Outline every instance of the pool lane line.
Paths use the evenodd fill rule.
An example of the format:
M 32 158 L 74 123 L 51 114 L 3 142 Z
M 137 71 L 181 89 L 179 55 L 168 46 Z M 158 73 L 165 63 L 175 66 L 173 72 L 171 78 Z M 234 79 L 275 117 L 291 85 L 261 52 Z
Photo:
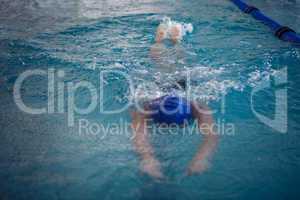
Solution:
M 241 10 L 245 13 L 249 14 L 250 15 L 255 19 L 261 22 L 269 27 L 273 32 L 275 36 L 281 40 L 293 43 L 300 44 L 300 37 L 295 31 L 290 28 L 289 27 L 280 25 L 280 24 L 262 13 L 259 9 L 254 6 L 249 5 L 244 2 L 240 0 L 229 0 L 233 3 Z

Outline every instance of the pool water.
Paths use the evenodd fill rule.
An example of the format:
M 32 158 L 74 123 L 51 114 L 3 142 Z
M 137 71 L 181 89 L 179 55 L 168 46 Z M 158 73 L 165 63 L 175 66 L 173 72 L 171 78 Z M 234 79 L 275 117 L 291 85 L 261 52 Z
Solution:
M 300 99 L 299 80 L 300 52 L 299 47 L 279 40 L 272 35 L 268 28 L 241 12 L 229 1 L 214 0 L 206 1 L 162 1 L 158 0 L 122 1 L 107 1 L 81 0 L 77 1 L 31 0 L 21 2 L 4 0 L 0 7 L 0 123 L 1 127 L 0 154 L 0 199 L 225 199 L 296 199 L 300 195 L 298 187 L 300 183 L 300 142 L 299 105 Z M 158 88 L 155 82 L 163 84 L 185 73 L 191 74 L 191 97 L 197 101 L 207 101 L 210 107 L 215 110 L 214 117 L 217 122 L 234 125 L 234 134 L 221 133 L 219 143 L 209 169 L 200 175 L 185 176 L 185 169 L 203 138 L 197 134 L 185 135 L 181 129 L 174 134 L 154 134 L 150 137 L 167 179 L 159 182 L 141 173 L 139 169 L 139 159 L 132 145 L 130 123 L 130 107 L 114 114 L 101 113 L 99 106 L 87 114 L 74 114 L 73 121 L 69 113 L 67 84 L 87 81 L 95 86 L 97 95 L 103 92 L 101 102 L 105 111 L 121 108 L 133 98 L 124 74 L 132 79 L 132 85 L 138 92 L 134 98 L 149 99 L 165 94 L 164 86 Z M 13 97 L 15 83 L 23 72 L 34 69 L 55 71 L 55 76 L 64 71 L 55 81 L 54 107 L 54 113 L 34 115 L 23 112 L 16 104 Z M 185 56 L 174 73 L 158 73 L 149 55 L 149 51 L 154 42 L 156 28 L 165 16 L 182 23 L 192 23 L 194 32 L 187 35 L 179 45 Z M 252 0 L 248 2 L 260 8 L 268 15 L 300 32 L 300 1 L 264 1 Z M 47 76 L 35 76 L 24 81 L 21 92 L 25 104 L 35 108 L 47 107 L 48 91 Z M 125 125 L 124 129 L 108 134 L 104 130 L 85 132 L 78 125 L 85 120 L 90 124 L 101 124 L 104 128 L 114 124 Z M 74 96 L 77 107 L 86 108 L 91 102 L 91 94 L 81 87 Z M 253 110 L 270 119 L 276 117 L 276 107 L 280 113 L 287 113 L 287 122 L 281 114 L 279 129 L 263 122 Z M 287 75 L 287 80 L 276 85 L 276 77 Z M 255 91 L 266 83 L 272 83 L 268 87 Z M 58 84 L 64 84 L 61 90 L 57 90 Z M 104 83 L 99 79 L 104 72 Z M 58 106 L 59 97 L 64 104 Z M 277 91 L 287 91 L 287 96 L 282 93 Z M 287 99 L 287 109 L 284 103 Z

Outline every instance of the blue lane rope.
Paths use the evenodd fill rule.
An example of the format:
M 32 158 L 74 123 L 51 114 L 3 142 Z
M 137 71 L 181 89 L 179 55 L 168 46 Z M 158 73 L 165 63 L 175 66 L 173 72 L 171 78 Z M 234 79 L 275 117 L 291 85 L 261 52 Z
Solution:
M 295 31 L 288 27 L 280 25 L 280 24 L 263 14 L 259 9 L 253 6 L 248 5 L 242 1 L 240 0 L 231 0 L 237 7 L 245 13 L 246 13 L 252 16 L 252 17 L 268 26 L 274 33 L 275 36 L 284 41 L 300 44 L 300 37 Z

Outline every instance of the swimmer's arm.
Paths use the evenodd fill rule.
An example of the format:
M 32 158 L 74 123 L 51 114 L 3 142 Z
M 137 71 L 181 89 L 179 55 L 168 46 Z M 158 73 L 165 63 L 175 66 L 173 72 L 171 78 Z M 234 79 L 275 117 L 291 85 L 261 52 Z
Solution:
M 209 109 L 205 106 L 199 106 L 194 103 L 192 105 L 193 114 L 198 123 L 199 128 L 202 134 L 204 134 L 204 140 L 199 149 L 195 155 L 189 167 L 188 173 L 190 174 L 195 173 L 200 173 L 207 169 L 208 168 L 209 160 L 211 157 L 217 145 L 217 143 L 218 139 L 217 134 L 214 133 L 212 129 L 213 123 L 213 119 Z
M 146 116 L 137 112 L 133 112 L 135 113 L 132 113 L 132 128 L 134 132 L 133 142 L 136 150 L 143 160 L 146 160 L 154 158 L 154 153 L 153 149 L 148 140 L 147 124 L 147 120 Z
M 155 158 L 154 153 L 154 151 L 149 141 L 148 137 L 147 124 L 147 120 L 146 116 L 137 112 L 133 112 L 132 115 L 132 128 L 134 133 L 133 142 L 135 148 L 138 154 L 140 155 L 141 159 L 141 165 L 140 167 L 142 171 L 155 178 L 156 178 L 160 179 L 164 177 L 160 169 L 160 165 L 159 161 Z

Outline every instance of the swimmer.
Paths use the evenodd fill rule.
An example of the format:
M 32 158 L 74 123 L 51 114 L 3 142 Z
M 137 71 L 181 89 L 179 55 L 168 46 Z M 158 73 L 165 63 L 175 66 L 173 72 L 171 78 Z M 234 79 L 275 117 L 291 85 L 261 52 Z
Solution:
M 210 109 L 204 105 L 199 105 L 198 103 L 189 101 L 186 99 L 173 94 L 169 94 L 150 101 L 144 104 L 144 110 L 141 112 L 136 111 L 131 113 L 132 119 L 132 128 L 135 134 L 133 140 L 134 147 L 141 159 L 140 166 L 141 171 L 155 178 L 159 179 L 164 178 L 164 176 L 161 170 L 161 164 L 154 154 L 154 150 L 149 140 L 147 125 L 150 120 L 160 124 L 174 124 L 183 125 L 190 120 L 196 120 L 199 130 L 204 136 L 204 140 L 186 170 L 187 175 L 200 174 L 208 168 L 209 161 L 217 144 L 217 136 L 213 130 L 213 120 Z M 157 29 L 155 40 L 156 44 L 160 44 L 164 39 L 169 38 L 174 44 L 179 43 L 182 37 L 181 34 L 180 26 L 176 24 L 167 29 L 165 25 L 160 25 Z M 173 84 L 184 90 L 186 86 L 184 79 Z

